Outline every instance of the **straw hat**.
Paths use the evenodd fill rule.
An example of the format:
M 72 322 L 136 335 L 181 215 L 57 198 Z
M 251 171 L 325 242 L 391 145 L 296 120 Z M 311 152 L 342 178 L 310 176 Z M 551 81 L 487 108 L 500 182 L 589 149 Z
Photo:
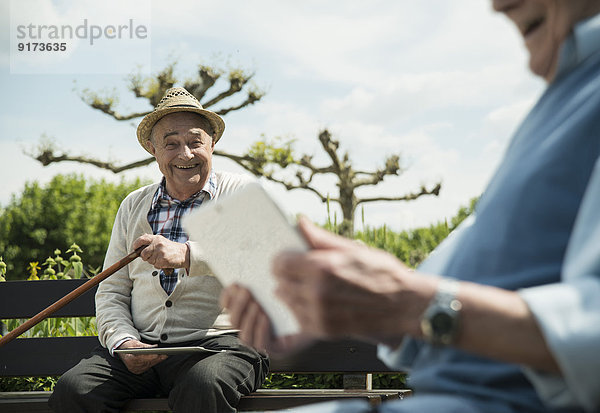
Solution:
M 214 112 L 204 109 L 197 99 L 184 88 L 180 87 L 168 89 L 163 97 L 152 112 L 145 116 L 140 123 L 137 129 L 137 133 L 138 141 L 147 152 L 152 153 L 149 146 L 150 135 L 153 127 L 161 118 L 168 114 L 176 112 L 188 112 L 197 113 L 205 117 L 210 123 L 215 133 L 214 140 L 215 144 L 220 139 L 224 131 L 225 124 L 222 118 Z

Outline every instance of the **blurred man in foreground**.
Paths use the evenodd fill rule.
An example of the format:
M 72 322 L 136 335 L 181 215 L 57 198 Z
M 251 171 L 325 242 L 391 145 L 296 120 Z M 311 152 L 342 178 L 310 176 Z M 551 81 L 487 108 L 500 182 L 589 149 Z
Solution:
M 507 16 L 522 34 L 529 53 L 531 71 L 547 80 L 548 88 L 515 134 L 503 160 L 477 205 L 476 211 L 414 273 L 389 254 L 342 239 L 301 220 L 298 226 L 313 249 L 306 253 L 285 253 L 272 264 L 279 283 L 278 294 L 296 314 L 303 332 L 299 337 L 274 338 L 266 315 L 247 290 L 235 285 L 226 290 L 221 299 L 248 343 L 272 352 L 289 350 L 308 337 L 333 338 L 348 335 L 380 343 L 379 356 L 390 366 L 409 369 L 410 384 L 416 396 L 402 401 L 385 403 L 377 409 L 382 412 L 588 412 L 600 410 L 600 358 L 596 355 L 600 344 L 600 19 L 600 0 L 493 0 L 493 8 Z M 308 407 L 307 411 L 370 412 L 367 402 Z

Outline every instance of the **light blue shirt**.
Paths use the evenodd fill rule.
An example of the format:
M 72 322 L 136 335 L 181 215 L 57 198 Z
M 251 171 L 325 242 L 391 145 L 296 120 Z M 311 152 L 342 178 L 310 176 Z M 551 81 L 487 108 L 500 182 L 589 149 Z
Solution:
M 438 348 L 413 339 L 406 339 L 398 352 L 380 346 L 380 357 L 391 366 L 410 369 L 410 383 L 416 394 L 437 393 L 460 394 L 487 412 L 543 412 L 549 408 L 573 411 L 594 411 L 600 409 L 600 47 L 600 15 L 578 24 L 561 49 L 557 75 L 515 134 L 501 164 L 478 203 L 475 214 L 443 242 L 420 267 L 421 271 L 518 291 L 527 303 L 538 321 L 548 344 L 563 371 L 563 376 L 545 375 L 527 368 L 482 358 L 453 348 Z

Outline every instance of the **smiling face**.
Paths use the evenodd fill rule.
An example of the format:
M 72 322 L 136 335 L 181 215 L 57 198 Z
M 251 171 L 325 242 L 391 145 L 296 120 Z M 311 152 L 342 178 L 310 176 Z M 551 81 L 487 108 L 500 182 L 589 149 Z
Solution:
M 596 14 L 600 11 L 600 1 L 596 0 L 493 0 L 493 6 L 495 10 L 503 13 L 514 22 L 523 37 L 530 56 L 529 65 L 532 72 L 550 82 L 555 78 L 560 46 L 568 35 L 575 24 L 579 21 Z
M 185 200 L 203 188 L 209 176 L 212 166 L 212 155 L 214 147 L 213 138 L 213 130 L 208 121 L 199 114 L 188 112 L 175 112 L 165 116 L 156 123 L 151 131 L 150 148 L 157 161 L 160 170 L 165 177 L 167 191 L 171 197 L 180 200 Z

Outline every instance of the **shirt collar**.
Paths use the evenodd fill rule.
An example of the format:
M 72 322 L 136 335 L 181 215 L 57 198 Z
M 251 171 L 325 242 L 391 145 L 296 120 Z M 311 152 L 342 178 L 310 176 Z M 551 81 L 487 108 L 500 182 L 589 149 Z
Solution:
M 210 171 L 209 178 L 201 190 L 197 192 L 187 199 L 183 201 L 179 201 L 171 197 L 168 193 L 166 189 L 166 178 L 163 176 L 160 183 L 155 197 L 156 203 L 160 203 L 161 201 L 178 202 L 187 202 L 192 201 L 196 199 L 204 193 L 208 194 L 210 200 L 214 199 L 217 189 L 217 184 L 216 175 L 213 169 Z
M 216 175 L 213 169 L 211 172 L 208 179 L 203 188 L 202 191 L 208 193 L 209 197 L 211 200 L 215 197 L 217 189 L 217 182 Z
M 594 16 L 577 23 L 574 27 L 571 34 L 566 39 L 561 48 L 557 71 L 557 77 L 561 76 L 575 67 L 594 54 L 600 51 L 600 14 Z

